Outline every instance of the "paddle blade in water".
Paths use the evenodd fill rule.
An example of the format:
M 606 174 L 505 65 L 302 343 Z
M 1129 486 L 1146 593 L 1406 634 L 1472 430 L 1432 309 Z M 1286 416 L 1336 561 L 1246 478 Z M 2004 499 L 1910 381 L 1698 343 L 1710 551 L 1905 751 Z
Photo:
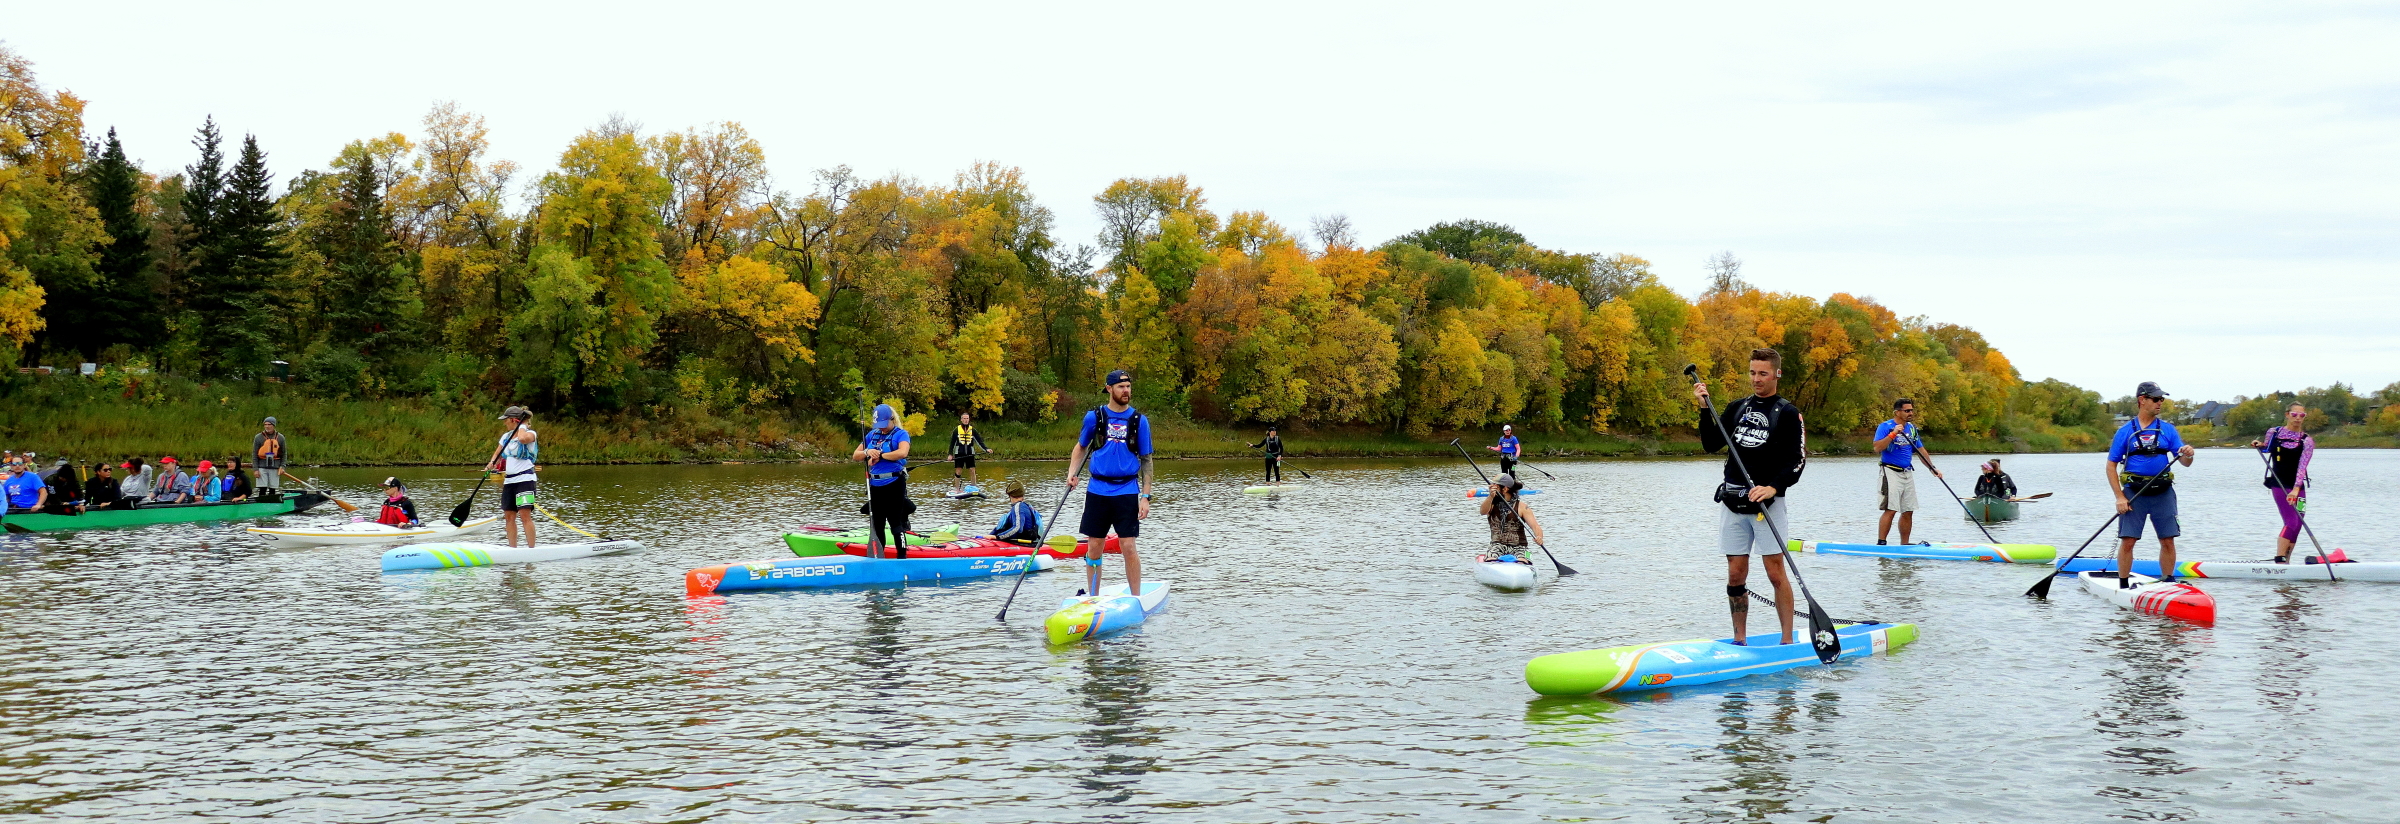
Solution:
M 1842 651 L 1841 641 L 1832 618 L 1812 598 L 1809 618 L 1811 634 L 1811 644 L 1822 663 L 1831 664 L 1838 660 Z
M 2025 593 L 2026 597 L 2041 599 L 2047 599 L 2052 584 L 2056 579 L 2056 572 L 2046 576 L 2038 582 Z

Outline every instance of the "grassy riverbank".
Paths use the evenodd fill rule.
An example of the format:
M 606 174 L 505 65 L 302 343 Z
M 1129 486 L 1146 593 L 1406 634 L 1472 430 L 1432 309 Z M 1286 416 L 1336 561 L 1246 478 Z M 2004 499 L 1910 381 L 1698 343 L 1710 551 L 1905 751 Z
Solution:
M 462 408 L 425 398 L 371 399 L 316 399 L 275 386 L 186 384 L 172 389 L 55 377 L 20 385 L 0 403 L 0 447 L 85 460 L 174 454 L 189 462 L 246 453 L 261 417 L 277 415 L 298 463 L 309 465 L 471 465 L 486 455 L 502 425 L 488 404 Z M 716 415 L 689 409 L 667 409 L 652 415 L 621 414 L 535 420 L 545 442 L 544 464 L 575 464 L 838 460 L 846 458 L 854 430 L 841 423 L 780 413 Z M 1421 440 L 1366 427 L 1287 430 L 1284 435 L 1293 457 L 1443 457 L 1457 454 L 1448 441 L 1456 436 L 1481 460 L 1496 431 L 1439 432 Z M 1688 427 L 1654 439 L 1583 432 L 1522 432 L 1530 457 L 1624 457 L 1699 455 L 1698 439 Z M 1248 457 L 1259 454 L 1247 445 L 1263 435 L 1258 428 L 1229 429 L 1190 420 L 1171 411 L 1148 412 L 1160 455 L 1185 458 Z M 1070 413 L 1048 423 L 993 422 L 981 425 L 986 441 L 1006 459 L 1061 459 L 1072 446 L 1080 416 Z M 1987 440 L 1933 439 L 1931 446 L 1937 453 L 2083 451 L 2097 448 L 2099 433 L 2040 431 L 2021 426 L 2007 437 Z M 1814 454 L 1863 454 L 1869 446 L 1866 436 L 1814 434 L 1810 446 Z M 918 448 L 926 456 L 941 452 L 951 427 L 949 418 L 936 416 Z

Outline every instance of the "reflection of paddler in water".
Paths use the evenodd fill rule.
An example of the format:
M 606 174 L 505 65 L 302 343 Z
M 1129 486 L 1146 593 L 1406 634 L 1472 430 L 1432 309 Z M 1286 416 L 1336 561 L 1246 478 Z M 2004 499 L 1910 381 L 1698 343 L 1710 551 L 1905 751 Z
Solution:
M 2304 699 L 2312 692 L 2303 684 L 2319 671 L 2304 651 L 2283 658 L 2271 667 L 2272 677 L 2258 678 L 2258 688 L 2262 701 L 2279 712 L 2288 713 L 2305 709 L 2310 705 Z M 2279 581 L 2274 588 L 2276 599 L 2265 611 L 2269 630 L 2267 637 L 2285 639 L 2301 638 L 2314 628 L 2308 621 L 2317 608 L 2308 598 L 2310 586 Z
M 1158 760 L 1157 756 L 1129 754 L 1121 749 L 1154 747 L 1162 739 L 1155 731 L 1143 725 L 1151 684 L 1138 644 L 1105 644 L 1075 648 L 1082 655 L 1086 678 L 1076 689 L 1080 704 L 1090 713 L 1088 729 L 1075 734 L 1085 747 L 1100 753 L 1099 762 L 1076 780 L 1088 791 L 1107 794 L 1098 801 L 1117 804 L 1133 797 L 1133 777 L 1152 771 Z
M 2166 746 L 2189 733 L 2188 717 L 2178 702 L 2186 693 L 2182 680 L 2191 671 L 2186 659 L 2208 649 L 2208 630 L 2173 621 L 2127 620 L 2112 622 L 2112 630 L 2093 635 L 2091 645 L 2106 651 L 2125 665 L 2109 681 L 2106 703 L 2095 712 L 2095 730 L 2102 738 L 2098 757 L 2123 766 L 2118 771 L 2127 776 L 2161 777 L 2159 785 L 2127 787 L 2139 791 L 2138 810 L 2142 818 L 2154 818 L 2170 811 L 2157 806 L 2160 801 L 2187 791 L 2172 778 L 2188 772 L 2191 767 L 2173 757 L 2177 754 Z
M 1766 691 L 1752 689 L 1727 693 L 1720 705 L 1718 723 L 1724 735 L 1713 749 L 1731 769 L 1725 783 L 1742 791 L 1742 807 L 1751 817 L 1760 818 L 1792 813 L 1791 803 L 1807 790 L 1796 786 L 1791 772 L 1784 766 L 1794 759 L 1782 737 L 1801 731 L 1797 723 L 1805 711 L 1794 689 Z M 1811 704 L 1805 708 L 1806 718 L 1818 720 L 1840 717 L 1838 692 L 1812 689 Z

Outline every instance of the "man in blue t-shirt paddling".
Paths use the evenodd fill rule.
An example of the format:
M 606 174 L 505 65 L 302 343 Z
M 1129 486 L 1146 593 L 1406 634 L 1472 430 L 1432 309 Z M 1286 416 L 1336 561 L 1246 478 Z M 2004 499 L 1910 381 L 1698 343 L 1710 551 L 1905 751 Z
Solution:
M 1880 454 L 1878 503 L 1881 513 L 1877 538 L 1877 545 L 1884 545 L 1897 515 L 1901 545 L 1910 544 L 1913 527 L 1913 515 L 1918 506 L 1913 474 L 1913 461 L 1921 455 L 1930 471 L 1941 477 L 1924 447 L 1916 424 L 1917 404 L 1913 399 L 1901 398 L 1895 401 L 1893 416 L 1877 426 L 1874 447 Z
M 1085 459 L 1089 456 L 1092 475 L 1081 520 L 1081 532 L 1089 539 L 1091 550 L 1086 552 L 1087 586 L 1080 594 L 1097 594 L 1100 590 L 1105 540 L 1112 527 L 1120 540 L 1130 594 L 1140 595 L 1141 563 L 1136 547 L 1140 521 L 1149 516 L 1153 465 L 1152 435 L 1142 415 L 1131 406 L 1132 384 L 1130 373 L 1117 369 L 1106 376 L 1107 404 L 1085 415 L 1077 444 L 1071 452 L 1067 482 L 1070 489 L 1078 483 Z
M 1499 474 L 1513 476 L 1516 463 L 1520 459 L 1522 450 L 1520 440 L 1513 435 L 1513 425 L 1503 424 L 1502 434 L 1496 446 L 1488 446 L 1487 449 L 1500 453 Z
M 901 560 L 907 557 L 905 534 L 910 529 L 909 516 L 915 509 L 907 494 L 906 460 L 910 452 L 910 433 L 898 425 L 896 412 L 889 404 L 878 404 L 873 411 L 873 425 L 864 435 L 860 446 L 854 450 L 853 460 L 866 464 L 869 483 L 870 548 L 872 557 L 882 558 L 881 548 L 890 546 Z
M 2117 571 L 2132 571 L 2134 545 L 2141 536 L 2146 518 L 2159 539 L 2161 580 L 2175 581 L 2176 542 L 2180 529 L 2172 466 L 2178 462 L 2188 468 L 2194 460 L 2194 448 L 2182 442 L 2175 426 L 2160 419 L 2167 394 L 2153 381 L 2139 383 L 2135 399 L 2137 415 L 2122 426 L 2112 441 L 2105 473 L 2115 496 L 2120 542 Z M 2120 574 L 2120 587 L 2130 587 L 2130 578 Z

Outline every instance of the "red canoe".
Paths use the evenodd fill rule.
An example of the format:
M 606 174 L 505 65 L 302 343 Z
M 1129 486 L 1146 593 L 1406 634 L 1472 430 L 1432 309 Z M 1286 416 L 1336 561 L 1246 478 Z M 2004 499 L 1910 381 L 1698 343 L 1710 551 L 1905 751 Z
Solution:
M 908 547 L 907 557 L 913 559 L 926 558 L 989 557 L 1018 556 L 1033 554 L 1035 548 L 993 538 L 977 537 L 961 539 L 941 544 Z M 1040 549 L 1040 554 L 1054 558 L 1082 558 L 1088 545 L 1088 540 L 1079 540 L 1071 551 L 1061 551 L 1057 546 L 1043 545 Z M 858 543 L 842 543 L 839 548 L 846 554 L 864 557 L 868 554 L 867 545 Z M 1117 536 L 1111 535 L 1104 544 L 1104 553 L 1121 553 Z

